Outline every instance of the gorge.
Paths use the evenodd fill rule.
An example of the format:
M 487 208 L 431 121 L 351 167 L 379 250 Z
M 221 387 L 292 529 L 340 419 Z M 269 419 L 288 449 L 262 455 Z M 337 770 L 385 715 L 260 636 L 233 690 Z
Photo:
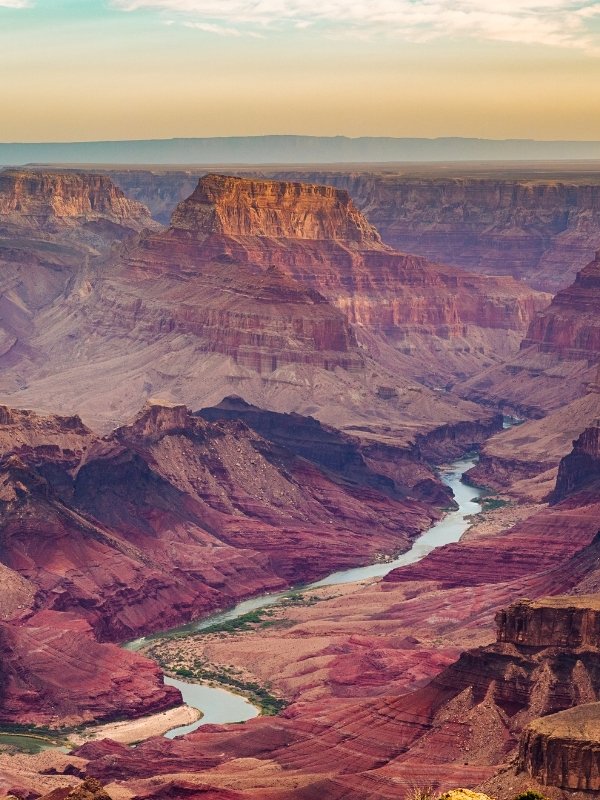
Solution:
M 75 750 L 16 755 L 8 739 L 0 756 L 0 792 L 28 800 L 98 779 L 111 798 L 260 798 L 264 800 L 380 800 L 409 797 L 416 786 L 478 788 L 499 800 L 510 800 L 530 786 L 552 800 L 581 800 L 596 789 L 594 722 L 598 699 L 596 594 L 600 586 L 598 531 L 598 371 L 595 195 L 582 176 L 550 189 L 507 178 L 410 178 L 273 170 L 191 177 L 111 170 L 122 190 L 106 174 L 42 169 L 0 171 L 0 328 L 6 337 L 0 372 L 0 724 L 6 733 L 34 732 L 78 743 Z M 247 696 L 265 712 L 217 709 L 203 720 L 170 718 L 181 705 L 181 683 L 207 680 Z M 109 732 L 151 714 L 162 725 L 127 741 Z M 139 199 L 157 191 L 154 220 Z M 538 251 L 528 243 L 543 228 Z

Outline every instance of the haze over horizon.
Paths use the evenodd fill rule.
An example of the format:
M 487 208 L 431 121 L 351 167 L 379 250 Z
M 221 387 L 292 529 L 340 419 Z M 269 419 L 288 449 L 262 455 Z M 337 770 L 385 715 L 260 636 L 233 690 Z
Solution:
M 13 0 L 0 0 L 0 65 L 12 75 L 0 88 L 3 117 L 0 139 L 5 142 L 48 142 L 276 134 L 417 137 L 531 138 L 541 140 L 600 140 L 600 104 L 593 102 L 600 80 L 600 5 L 592 0 L 530 0 L 505 3 L 502 10 L 488 0 L 373 1 L 347 4 L 336 0 L 259 0 Z

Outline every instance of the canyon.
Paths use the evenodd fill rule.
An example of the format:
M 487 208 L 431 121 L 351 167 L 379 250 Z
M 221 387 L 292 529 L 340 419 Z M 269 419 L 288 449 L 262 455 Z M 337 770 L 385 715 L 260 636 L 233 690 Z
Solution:
M 163 675 L 220 679 L 267 692 L 279 712 L 237 724 L 207 725 L 176 739 L 156 736 L 131 747 L 104 738 L 67 753 L 50 750 L 31 756 L 0 753 L 0 791 L 29 800 L 53 791 L 55 800 L 86 793 L 120 800 L 155 797 L 368 800 L 407 797 L 420 785 L 439 792 L 463 785 L 503 800 L 531 787 L 553 800 L 582 800 L 598 789 L 597 738 L 600 558 L 598 515 L 600 508 L 598 254 L 594 182 L 564 177 L 559 183 L 479 176 L 430 178 L 356 172 L 273 170 L 243 176 L 177 174 L 110 170 L 110 176 L 46 170 L 0 172 L 0 235 L 19 241 L 19 255 L 1 262 L 2 327 L 10 344 L 0 356 L 0 656 L 2 725 L 58 730 L 172 709 L 182 704 L 178 689 L 163 683 Z M 391 558 L 406 551 L 456 504 L 438 468 L 476 449 L 480 458 L 464 479 L 486 488 L 467 532 L 414 561 L 353 582 L 318 583 L 328 573 Z M 296 590 L 234 626 L 200 630 L 184 625 L 259 594 L 279 593 L 294 585 Z M 116 646 L 142 636 L 141 652 Z M 156 221 L 139 201 L 150 198 Z M 39 254 L 46 248 L 54 254 L 51 266 Z
M 357 206 L 380 232 L 384 241 L 398 250 L 418 255 L 432 261 L 490 275 L 510 275 L 527 280 L 531 285 L 553 293 L 571 283 L 577 272 L 587 264 L 600 246 L 600 182 L 597 165 L 563 165 L 556 162 L 535 164 L 473 164 L 360 166 L 331 168 L 325 165 L 298 168 L 236 167 L 236 173 L 281 180 L 330 185 L 349 192 Z M 147 205 L 156 219 L 165 225 L 177 203 L 193 190 L 196 180 L 204 173 L 197 169 L 177 170 L 166 167 L 151 170 L 103 168 L 126 193 Z
M 547 305 L 548 297 L 510 278 L 477 277 L 396 252 L 387 247 L 344 192 L 329 188 L 215 176 L 203 177 L 193 194 L 177 206 L 167 230 L 146 229 L 107 256 L 96 259 L 70 283 L 68 291 L 41 310 L 27 339 L 28 357 L 7 356 L 1 363 L 0 397 L 5 404 L 80 416 L 103 433 L 131 418 L 144 400 L 184 403 L 193 408 L 212 405 L 233 392 L 257 405 L 277 411 L 295 411 L 384 443 L 389 439 L 409 444 L 443 425 L 471 424 L 488 432 L 494 424 L 494 414 L 446 392 L 445 385 L 457 375 L 466 377 L 514 352 L 534 313 Z

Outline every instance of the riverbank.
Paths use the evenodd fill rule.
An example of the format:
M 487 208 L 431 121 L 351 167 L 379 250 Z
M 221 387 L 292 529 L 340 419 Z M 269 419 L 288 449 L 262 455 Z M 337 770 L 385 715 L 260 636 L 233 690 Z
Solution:
M 176 727 L 185 726 L 198 722 L 203 716 L 201 711 L 188 705 L 183 705 L 159 713 L 140 718 L 109 723 L 86 728 L 80 732 L 69 736 L 69 743 L 79 747 L 88 742 L 108 738 L 123 744 L 134 744 L 154 736 L 161 736 Z
M 289 648 L 292 644 L 290 637 L 278 636 L 285 628 L 295 629 L 299 621 L 298 617 L 308 619 L 313 616 L 295 613 L 304 609 L 308 611 L 322 601 L 333 602 L 367 586 L 397 568 L 415 563 L 437 548 L 458 541 L 469 527 L 473 516 L 483 511 L 479 499 L 483 490 L 462 483 L 462 476 L 476 464 L 476 458 L 464 457 L 439 470 L 442 479 L 453 491 L 458 507 L 421 535 L 408 551 L 388 560 L 379 559 L 377 563 L 333 573 L 322 579 L 300 589 L 252 598 L 227 611 L 129 643 L 128 648 L 142 651 L 159 663 L 165 672 L 182 679 L 189 685 L 244 697 L 264 714 L 276 714 L 297 697 L 296 686 L 285 683 L 279 671 L 264 666 L 282 662 L 271 653 L 261 652 L 261 663 L 256 663 L 247 644 L 248 639 L 255 641 L 258 633 L 273 645 Z M 177 735 L 190 732 L 207 723 L 204 717 L 199 722 L 177 729 Z M 241 708 L 233 703 L 233 716 L 226 718 L 219 717 L 219 722 L 238 722 Z M 234 653 L 226 644 L 233 639 L 240 654 Z M 302 641 L 302 636 L 295 635 L 294 651 Z M 226 660 L 222 657 L 224 652 L 236 656 Z M 297 654 L 301 658 L 302 646 Z

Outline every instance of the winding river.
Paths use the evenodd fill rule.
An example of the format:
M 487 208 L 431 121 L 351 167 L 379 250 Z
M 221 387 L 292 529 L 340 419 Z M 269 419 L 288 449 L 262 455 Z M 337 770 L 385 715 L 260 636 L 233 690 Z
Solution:
M 444 483 L 452 489 L 458 508 L 448 514 L 419 537 L 408 551 L 392 560 L 332 573 L 327 577 L 301 588 L 307 590 L 330 585 L 359 582 L 386 575 L 393 569 L 417 562 L 433 550 L 444 545 L 458 541 L 470 525 L 469 516 L 480 512 L 482 507 L 478 501 L 482 491 L 462 483 L 462 477 L 476 462 L 476 458 L 465 457 L 440 470 L 440 476 Z M 203 712 L 202 718 L 192 724 L 172 729 L 164 735 L 173 738 L 190 732 L 203 725 L 214 723 L 242 722 L 258 715 L 260 710 L 243 697 L 222 688 L 195 683 L 190 683 L 165 677 L 165 683 L 178 687 L 186 704 Z M 227 611 L 217 613 L 191 623 L 130 642 L 127 647 L 132 650 L 136 650 L 158 639 L 198 632 L 211 626 L 235 619 L 251 611 L 268 607 L 281 601 L 291 590 L 283 592 L 263 595 L 244 601 Z

